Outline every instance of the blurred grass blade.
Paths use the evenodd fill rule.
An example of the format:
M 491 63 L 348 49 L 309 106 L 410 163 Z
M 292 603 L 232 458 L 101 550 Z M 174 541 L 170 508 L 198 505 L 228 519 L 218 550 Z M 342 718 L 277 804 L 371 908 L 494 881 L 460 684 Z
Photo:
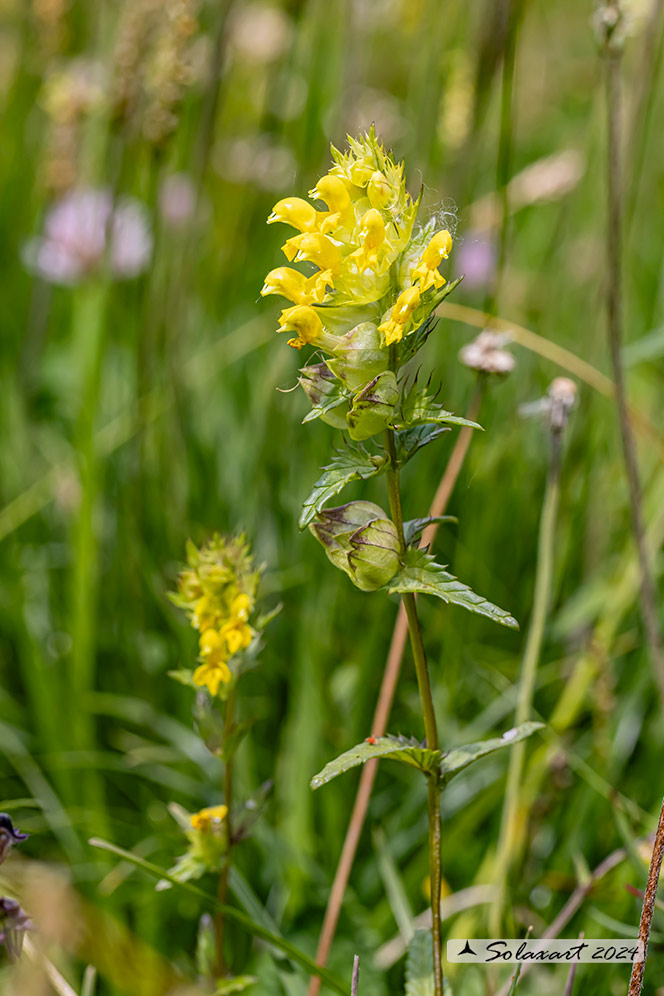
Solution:
M 253 935 L 280 949 L 309 973 L 317 976 L 331 989 L 343 996 L 347 996 L 346 987 L 331 973 L 325 969 L 321 969 L 311 958 L 288 941 L 259 924 L 248 915 L 221 903 L 214 897 L 188 882 L 181 882 L 162 868 L 135 855 L 116 845 L 104 840 L 93 838 L 88 842 L 93 846 L 109 852 L 137 866 L 159 880 L 163 879 L 197 897 L 212 909 L 223 914 L 229 920 L 233 920 Z

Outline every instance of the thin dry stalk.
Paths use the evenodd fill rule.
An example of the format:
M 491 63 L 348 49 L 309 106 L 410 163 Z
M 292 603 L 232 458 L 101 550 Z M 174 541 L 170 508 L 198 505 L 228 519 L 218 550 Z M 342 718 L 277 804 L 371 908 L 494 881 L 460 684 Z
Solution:
M 639 929 L 639 939 L 643 944 L 643 961 L 634 963 L 627 996 L 640 996 L 642 989 L 649 940 L 660 873 L 664 856 L 664 800 L 663 800 L 657 829 L 656 831 L 642 911 Z
M 604 47 L 606 68 L 607 156 L 608 203 L 607 220 L 607 264 L 608 270 L 607 303 L 608 337 L 615 384 L 615 395 L 628 488 L 634 537 L 637 549 L 641 578 L 641 592 L 640 607 L 654 675 L 661 699 L 664 705 L 664 645 L 657 610 L 657 596 L 646 542 L 636 448 L 628 410 L 624 370 L 621 352 L 623 335 L 622 298 L 622 235 L 621 144 L 620 124 L 621 102 L 620 68 L 622 47 L 620 41 L 612 42 L 613 33 L 619 28 L 621 14 L 619 5 L 612 0 L 606 0 L 604 10 L 607 27 Z M 611 29 L 610 24 L 619 26 Z
M 363 766 L 351 816 L 329 896 L 316 954 L 316 961 L 319 966 L 325 967 L 335 934 L 340 912 L 355 856 L 366 818 L 378 764 L 377 759 L 372 759 Z M 371 729 L 371 736 L 378 737 L 385 734 L 408 637 L 408 621 L 403 601 L 399 606 Z M 437 517 L 444 513 L 465 458 L 474 430 L 465 426 L 460 432 L 437 489 L 429 511 L 430 516 Z M 476 420 L 481 405 L 482 391 L 479 382 L 465 416 L 472 421 Z M 439 523 L 431 523 L 422 534 L 422 546 L 433 544 Z M 318 996 L 322 981 L 316 976 L 310 980 L 308 996 Z
M 351 989 L 351 996 L 357 996 L 358 992 L 359 980 L 359 955 L 354 955 L 353 967 Z
M 563 996 L 572 996 L 572 995 L 577 968 L 578 963 L 574 962 L 571 966 L 564 992 Z M 582 941 L 585 935 L 581 931 L 578 936 L 578 940 Z

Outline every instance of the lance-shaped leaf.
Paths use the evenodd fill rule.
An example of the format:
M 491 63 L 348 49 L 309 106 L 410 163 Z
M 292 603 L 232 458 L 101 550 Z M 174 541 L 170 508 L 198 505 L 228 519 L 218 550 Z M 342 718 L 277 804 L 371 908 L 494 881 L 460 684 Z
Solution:
M 411 549 L 406 552 L 405 564 L 388 586 L 388 593 L 422 593 L 432 595 L 450 603 L 459 605 L 474 613 L 485 616 L 506 627 L 518 629 L 518 624 L 511 614 L 477 594 L 435 562 L 433 557 L 421 550 Z
M 300 385 L 312 404 L 312 410 L 303 418 L 303 423 L 319 418 L 336 428 L 346 429 L 346 409 L 338 410 L 348 399 L 348 393 L 325 363 L 318 363 L 301 368 L 298 380 Z
M 511 746 L 522 741 L 544 727 L 542 723 L 530 721 L 522 724 L 507 731 L 500 737 L 472 743 L 455 748 L 443 754 L 439 764 L 439 769 L 443 784 L 447 784 L 454 776 L 477 760 L 503 748 Z
M 426 424 L 417 426 L 395 433 L 395 441 L 397 461 L 400 466 L 405 465 L 415 454 L 419 449 L 438 438 L 444 433 L 451 430 L 448 426 L 433 424 Z
M 480 429 L 482 428 L 479 424 L 447 411 L 428 393 L 426 388 L 420 388 L 415 382 L 404 398 L 398 411 L 389 422 L 392 427 L 401 430 L 414 426 L 429 424 L 446 424 L 464 426 Z
M 312 789 L 317 789 L 339 775 L 373 758 L 386 758 L 401 762 L 423 772 L 435 771 L 441 759 L 441 752 L 428 749 L 413 738 L 410 739 L 388 735 L 383 737 L 371 738 L 347 751 L 326 765 L 310 782 Z
M 299 522 L 300 529 L 304 529 L 316 516 L 330 499 L 341 491 L 348 483 L 358 480 L 365 480 L 384 471 L 386 467 L 385 456 L 369 454 L 363 447 L 348 447 L 334 456 L 313 488 L 311 493 L 304 503 Z
M 394 409 L 399 397 L 399 392 L 394 371 L 386 370 L 367 383 L 365 387 L 354 396 L 347 417 L 348 430 L 353 440 L 364 440 L 384 430 L 394 416 Z

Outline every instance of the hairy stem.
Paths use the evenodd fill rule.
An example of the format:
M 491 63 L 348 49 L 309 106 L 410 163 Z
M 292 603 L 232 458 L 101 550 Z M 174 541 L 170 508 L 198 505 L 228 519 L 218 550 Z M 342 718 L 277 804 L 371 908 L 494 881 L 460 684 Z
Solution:
M 226 826 L 227 849 L 225 861 L 220 873 L 218 888 L 218 899 L 220 903 L 225 905 L 227 900 L 233 841 L 232 834 L 233 759 L 229 757 L 225 760 L 223 783 L 223 796 L 227 811 L 225 820 Z M 225 917 L 219 912 L 215 919 L 215 932 L 217 963 L 217 971 L 220 977 L 224 977 L 227 968 L 224 949 L 225 927 Z M 227 695 L 224 725 L 224 746 L 226 745 L 234 727 L 235 688 L 231 687 Z
M 551 591 L 554 562 L 555 529 L 559 496 L 560 458 L 560 435 L 556 431 L 552 435 L 551 458 L 540 522 L 533 607 L 522 664 L 515 718 L 515 725 L 525 722 L 530 715 L 534 693 L 537 668 L 540 656 Z M 490 933 L 499 938 L 502 925 L 508 876 L 514 861 L 518 835 L 521 784 L 524 760 L 524 744 L 519 742 L 511 750 L 496 861 L 496 876 L 497 894 L 490 918 Z
M 647 549 L 636 448 L 628 410 L 624 369 L 621 352 L 623 332 L 622 303 L 622 214 L 620 108 L 621 89 L 620 82 L 620 51 L 618 45 L 612 45 L 609 36 L 605 45 L 606 83 L 608 204 L 607 219 L 607 260 L 608 274 L 607 297 L 608 339 L 614 376 L 616 402 L 624 461 L 628 485 L 632 524 L 638 557 L 641 579 L 640 608 L 655 679 L 661 699 L 664 705 L 664 646 L 657 608 L 657 593 Z M 606 2 L 607 11 L 616 5 Z
M 639 939 L 643 944 L 643 962 L 634 962 L 627 996 L 640 996 L 642 990 L 645 965 L 650 934 L 660 873 L 664 856 L 664 802 L 663 800 L 653 847 L 639 929 Z
M 442 952 L 440 908 L 441 858 L 440 788 L 437 778 L 430 773 L 428 781 L 429 864 L 431 889 L 432 936 L 435 996 L 443 996 Z M 438 733 L 427 663 L 414 594 L 406 593 L 403 597 L 422 708 L 427 748 L 438 750 Z M 391 516 L 398 533 L 402 554 L 405 550 L 403 519 L 394 433 L 387 429 L 385 436 L 386 451 L 389 458 L 389 465 L 386 476 Z
M 334 937 L 343 900 L 367 814 L 379 762 L 373 758 L 363 766 L 353 808 L 329 897 L 317 948 L 316 963 L 325 967 Z M 375 737 L 383 736 L 386 731 L 408 635 L 408 622 L 404 602 L 399 605 L 371 729 L 371 735 Z M 443 515 L 464 461 L 474 430 L 464 426 L 459 433 L 431 504 L 429 514 L 433 518 Z M 465 417 L 473 422 L 477 419 L 483 395 L 483 379 L 477 384 Z M 439 524 L 433 521 L 423 532 L 421 546 L 425 547 L 433 543 Z M 317 977 L 311 977 L 307 996 L 317 996 L 322 981 Z

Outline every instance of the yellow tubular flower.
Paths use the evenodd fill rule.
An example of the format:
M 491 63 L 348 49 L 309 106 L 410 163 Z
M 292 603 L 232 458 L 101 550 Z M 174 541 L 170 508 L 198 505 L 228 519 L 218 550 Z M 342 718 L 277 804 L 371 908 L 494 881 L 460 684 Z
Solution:
M 225 804 L 212 807 L 207 807 L 196 813 L 191 815 L 190 822 L 193 829 L 200 831 L 205 832 L 220 825 L 226 817 L 228 812 L 228 808 Z
M 315 187 L 309 191 L 309 197 L 324 201 L 328 207 L 328 211 L 321 221 L 320 228 L 321 232 L 333 231 L 345 222 L 350 214 L 351 206 L 351 199 L 346 186 L 339 177 L 328 174 L 319 179 Z
M 317 233 L 303 233 L 288 240 L 281 248 L 289 261 L 310 261 L 319 266 L 321 270 L 329 270 L 333 273 L 337 272 L 341 264 L 341 255 L 339 249 L 331 239 L 325 235 Z
M 385 224 L 382 216 L 378 210 L 372 208 L 363 214 L 360 225 L 360 235 L 363 240 L 362 247 L 351 254 L 351 258 L 355 260 L 358 269 L 362 274 L 370 265 L 375 269 L 378 264 L 378 249 L 386 240 Z
M 322 323 L 318 315 L 310 306 L 297 306 L 282 311 L 280 318 L 280 325 L 277 331 L 293 331 L 297 332 L 297 338 L 289 340 L 288 344 L 295 348 L 299 349 L 308 343 L 314 343 L 319 339 L 323 331 Z
M 289 197 L 276 202 L 267 220 L 268 225 L 281 221 L 302 232 L 308 232 L 316 230 L 318 226 L 318 213 L 311 204 L 301 198 L 295 197 Z
M 418 286 L 412 286 L 401 293 L 393 307 L 390 318 L 379 326 L 379 331 L 384 334 L 387 345 L 400 341 L 403 336 L 403 327 L 408 321 L 420 302 L 420 292 Z
M 333 286 L 329 269 L 308 278 L 298 271 L 288 267 L 280 267 L 268 272 L 260 295 L 278 294 L 299 305 L 308 305 L 322 303 L 328 286 Z
M 422 293 L 432 286 L 436 289 L 440 288 L 446 282 L 437 269 L 442 261 L 448 257 L 452 247 L 452 238 L 448 230 L 442 230 L 434 235 L 423 252 L 418 263 L 411 271 L 411 278 L 414 282 L 419 279 L 419 288 Z

